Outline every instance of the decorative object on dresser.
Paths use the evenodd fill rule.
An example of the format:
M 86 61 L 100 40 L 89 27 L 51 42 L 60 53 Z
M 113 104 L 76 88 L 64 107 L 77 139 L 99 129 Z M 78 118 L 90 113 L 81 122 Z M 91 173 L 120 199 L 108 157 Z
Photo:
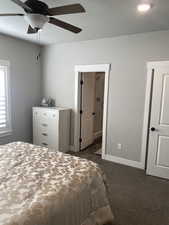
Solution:
M 33 107 L 33 144 L 38 145 L 46 147 L 53 148 L 60 151 L 65 152 L 69 151 L 70 135 L 70 115 L 71 109 L 52 107 Z
M 40 106 L 43 107 L 48 107 L 48 103 L 46 98 L 44 96 L 41 101 L 41 102 Z
M 40 106 L 43 107 L 55 107 L 55 100 L 50 97 L 48 99 L 45 97 L 43 97 L 41 101 L 41 102 Z

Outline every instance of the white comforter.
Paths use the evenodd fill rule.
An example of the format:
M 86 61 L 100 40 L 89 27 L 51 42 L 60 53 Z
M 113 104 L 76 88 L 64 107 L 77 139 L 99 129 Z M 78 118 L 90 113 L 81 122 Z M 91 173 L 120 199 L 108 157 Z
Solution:
M 58 152 L 52 152 L 45 148 L 40 147 L 25 143 L 18 142 L 0 146 L 0 225 L 96 225 L 94 224 L 101 225 L 113 221 L 113 217 L 106 194 L 105 182 L 102 172 L 96 164 L 87 160 Z

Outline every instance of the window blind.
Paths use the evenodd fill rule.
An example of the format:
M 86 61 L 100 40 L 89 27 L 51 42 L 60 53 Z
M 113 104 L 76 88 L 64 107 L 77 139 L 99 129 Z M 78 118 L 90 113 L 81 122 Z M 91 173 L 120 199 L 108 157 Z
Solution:
M 0 131 L 2 131 L 8 128 L 8 117 L 7 100 L 7 92 L 8 94 L 7 87 L 7 70 L 6 66 L 1 66 L 0 64 Z

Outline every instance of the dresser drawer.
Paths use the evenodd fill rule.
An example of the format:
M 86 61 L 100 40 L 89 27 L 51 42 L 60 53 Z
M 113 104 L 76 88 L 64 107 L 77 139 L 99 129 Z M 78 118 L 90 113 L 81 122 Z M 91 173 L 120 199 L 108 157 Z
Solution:
M 39 142 L 41 146 L 50 147 L 50 141 L 48 136 L 43 136 L 41 133 L 39 136 Z
M 43 121 L 39 121 L 38 125 L 39 129 L 39 132 L 43 132 L 41 133 L 45 132 L 43 133 L 47 132 L 48 134 L 50 127 L 50 123 L 49 125 L 48 121 L 44 122 Z
M 56 120 L 58 117 L 58 112 L 54 111 L 55 112 L 48 111 L 44 112 L 40 111 L 42 112 L 38 112 L 39 116 L 42 121 L 45 121 L 49 119 L 54 120 L 52 119 Z
M 35 117 L 39 120 L 38 121 L 44 122 L 42 123 L 47 123 L 48 120 L 53 120 L 51 121 L 55 120 L 58 120 L 59 113 L 56 111 L 42 111 L 34 110 L 33 113 L 33 117 Z
M 53 136 L 44 136 L 42 133 L 39 137 L 39 141 L 40 145 L 45 147 L 56 148 L 54 149 L 58 150 L 59 144 L 57 139 Z
M 38 125 L 38 130 L 41 135 L 50 137 L 51 136 L 55 136 L 57 139 L 58 135 L 58 131 L 59 133 L 58 129 L 59 127 L 58 122 L 57 120 L 53 121 L 49 120 L 45 123 L 40 121 L 40 123 Z
M 47 148 L 50 147 L 48 143 L 49 142 L 45 142 L 43 140 L 40 144 L 40 146 L 47 147 Z

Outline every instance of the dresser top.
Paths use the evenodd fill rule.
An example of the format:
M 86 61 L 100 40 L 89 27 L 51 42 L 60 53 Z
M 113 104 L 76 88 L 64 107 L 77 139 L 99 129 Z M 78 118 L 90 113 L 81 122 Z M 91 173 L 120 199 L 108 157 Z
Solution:
M 57 110 L 61 111 L 68 110 L 72 110 L 70 108 L 58 107 L 33 107 L 33 111 L 34 109 L 39 110 Z

